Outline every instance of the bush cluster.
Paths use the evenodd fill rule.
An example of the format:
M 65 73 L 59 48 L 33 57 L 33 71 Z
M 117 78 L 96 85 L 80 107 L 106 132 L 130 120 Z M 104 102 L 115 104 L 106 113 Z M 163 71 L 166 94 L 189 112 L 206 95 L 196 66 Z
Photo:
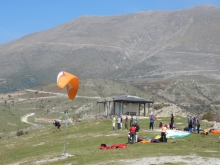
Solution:
M 213 111 L 209 111 L 205 113 L 204 114 L 202 117 L 203 121 L 205 119 L 209 121 L 214 121 L 215 117 L 213 113 L 211 112 Z
M 155 104 L 154 107 L 154 109 L 158 110 L 163 108 L 163 105 L 161 104 Z
M 22 136 L 24 134 L 23 130 L 18 130 L 16 134 L 18 136 Z
M 16 134 L 18 136 L 25 135 L 23 134 L 28 134 L 28 131 L 25 131 L 25 132 L 22 130 L 18 130 Z

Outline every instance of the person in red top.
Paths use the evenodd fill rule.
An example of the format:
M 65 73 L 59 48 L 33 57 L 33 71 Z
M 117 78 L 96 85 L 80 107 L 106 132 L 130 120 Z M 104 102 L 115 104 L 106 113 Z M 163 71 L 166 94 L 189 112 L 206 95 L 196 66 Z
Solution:
M 157 119 L 156 115 L 154 115 L 154 125 L 156 125 L 156 121 Z
M 129 144 L 131 139 L 132 141 L 132 145 L 134 142 L 135 135 L 136 131 L 136 128 L 134 124 L 130 127 L 129 132 L 130 130 L 129 134 L 130 136 L 128 138 L 128 142 Z

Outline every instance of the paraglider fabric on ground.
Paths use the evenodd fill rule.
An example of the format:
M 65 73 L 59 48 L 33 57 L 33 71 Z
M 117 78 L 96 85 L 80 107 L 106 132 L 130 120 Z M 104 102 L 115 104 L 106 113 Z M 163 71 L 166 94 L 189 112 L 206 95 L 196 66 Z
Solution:
M 213 134 L 220 134 L 220 130 L 211 129 L 209 132 Z
M 127 144 L 114 144 L 110 146 L 109 146 L 106 144 L 101 144 L 100 148 L 101 150 L 106 149 L 113 149 L 122 148 L 126 148 L 127 146 Z
M 167 138 L 184 138 L 190 135 L 190 133 L 188 132 L 177 130 L 167 130 L 167 136 L 166 134 Z M 161 138 L 160 137 L 160 135 L 158 135 L 154 138 L 157 139 Z

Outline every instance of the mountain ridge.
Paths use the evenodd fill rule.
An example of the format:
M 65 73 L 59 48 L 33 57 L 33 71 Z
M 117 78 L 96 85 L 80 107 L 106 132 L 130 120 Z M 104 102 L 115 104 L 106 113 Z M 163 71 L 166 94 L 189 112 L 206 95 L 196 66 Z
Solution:
M 30 87 L 53 82 L 56 78 L 58 72 L 64 70 L 75 73 L 81 78 L 97 78 L 128 79 L 132 77 L 140 78 L 144 75 L 150 76 L 155 75 L 162 76 L 166 78 L 178 75 L 185 74 L 191 75 L 191 73 L 210 77 L 220 79 L 219 71 L 220 53 L 220 15 L 220 9 L 213 6 L 205 5 L 182 10 L 170 11 L 152 11 L 110 16 L 83 16 L 50 29 L 28 35 L 16 40 L 0 45 L 0 79 L 11 79 L 11 84 L 20 83 L 19 87 L 24 88 L 23 81 Z M 18 78 L 16 77 L 23 77 L 23 80 Z

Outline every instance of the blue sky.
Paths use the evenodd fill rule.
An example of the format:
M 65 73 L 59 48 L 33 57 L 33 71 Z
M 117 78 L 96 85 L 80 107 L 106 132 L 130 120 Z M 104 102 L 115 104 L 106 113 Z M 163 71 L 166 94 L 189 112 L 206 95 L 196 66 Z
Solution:
M 104 16 L 122 14 L 126 14 L 143 11 L 156 10 L 174 10 L 185 9 L 191 7 L 210 4 L 220 8 L 220 0 L 0 0 L 0 44 L 13 40 L 32 33 L 52 28 L 84 15 L 91 15 Z

